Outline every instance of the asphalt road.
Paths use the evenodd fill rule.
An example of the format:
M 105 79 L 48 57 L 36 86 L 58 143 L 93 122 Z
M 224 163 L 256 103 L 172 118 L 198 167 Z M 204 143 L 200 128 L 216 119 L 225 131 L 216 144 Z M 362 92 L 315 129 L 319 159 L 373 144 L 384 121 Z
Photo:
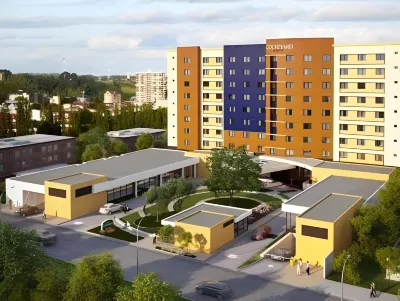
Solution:
M 198 296 L 195 292 L 195 287 L 198 282 L 209 280 L 215 280 L 227 282 L 233 287 L 234 295 L 230 300 L 265 301 L 277 300 L 282 301 L 296 300 L 319 301 L 335 301 L 339 298 L 324 296 L 308 290 L 295 287 L 280 283 L 269 281 L 259 277 L 214 266 L 145 249 L 139 249 L 139 264 L 140 272 L 155 272 L 163 279 L 172 283 L 180 288 L 185 296 L 197 301 L 215 300 L 208 297 Z M 57 245 L 46 248 L 47 255 L 65 261 L 76 262 L 85 255 L 107 251 L 112 252 L 115 258 L 119 260 L 124 272 L 125 279 L 131 281 L 136 273 L 136 247 L 83 234 L 63 227 L 48 225 L 22 218 L 2 214 L 1 220 L 11 223 L 16 227 L 49 230 L 58 236 Z

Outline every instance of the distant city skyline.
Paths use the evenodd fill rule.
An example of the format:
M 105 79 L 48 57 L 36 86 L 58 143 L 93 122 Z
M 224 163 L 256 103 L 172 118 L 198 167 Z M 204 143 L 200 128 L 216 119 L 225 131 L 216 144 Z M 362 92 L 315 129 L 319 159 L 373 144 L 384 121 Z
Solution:
M 36 73 L 59 73 L 65 70 L 81 74 L 106 75 L 121 75 L 132 74 L 150 69 L 158 72 L 166 72 L 166 50 L 185 45 L 198 45 L 204 47 L 220 47 L 225 44 L 253 44 L 264 43 L 266 38 L 295 37 L 334 37 L 338 43 L 400 42 L 400 33 L 397 29 L 400 24 L 400 4 L 398 0 L 385 0 L 377 2 L 372 0 L 283 0 L 274 3 L 257 0 L 72 0 L 14 0 L 0 4 L 0 68 L 8 69 L 15 73 L 27 72 Z

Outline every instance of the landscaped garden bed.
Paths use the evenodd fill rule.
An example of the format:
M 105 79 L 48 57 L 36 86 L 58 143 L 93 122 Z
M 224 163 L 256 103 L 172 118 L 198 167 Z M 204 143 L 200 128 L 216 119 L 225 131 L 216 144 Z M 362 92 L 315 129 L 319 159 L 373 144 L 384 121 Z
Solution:
M 167 248 L 159 246 L 154 247 L 159 250 L 165 251 L 171 253 L 180 255 L 192 258 L 196 258 L 197 257 L 196 255 L 172 248 Z
M 261 193 L 256 193 L 240 192 L 233 195 L 234 200 L 235 198 L 236 207 L 250 209 L 255 207 L 260 204 L 258 203 L 251 199 L 256 199 L 264 203 L 272 205 L 276 208 L 281 208 L 282 201 L 269 195 Z M 214 192 L 202 192 L 204 193 L 193 194 L 187 197 L 183 200 L 181 210 L 185 210 L 206 199 L 215 198 L 215 200 L 209 201 L 216 204 L 226 205 L 222 203 L 228 202 L 226 206 L 230 206 L 229 195 L 228 193 L 220 193 L 216 195 Z M 179 209 L 177 205 L 175 205 L 173 210 L 178 211 Z M 255 206 L 249 208 L 250 203 Z M 237 197 L 244 197 L 241 199 Z M 245 203 L 248 202 L 248 204 Z
M 241 198 L 233 197 L 232 199 L 228 197 L 221 197 L 212 200 L 208 200 L 207 203 L 215 204 L 220 205 L 229 206 L 246 209 L 251 209 L 259 205 L 260 205 L 260 203 L 254 200 L 245 198 Z
M 176 213 L 177 212 L 159 212 L 158 217 L 158 222 L 157 219 L 157 213 L 155 209 L 154 211 L 155 206 L 148 208 L 153 210 L 149 211 L 151 210 L 146 210 L 146 213 L 151 215 L 146 216 L 142 218 L 137 212 L 134 213 L 121 218 L 121 219 L 124 223 L 129 222 L 131 226 L 135 228 L 137 227 L 137 223 L 142 219 L 140 223 L 140 227 L 139 229 L 145 232 L 152 233 L 158 233 L 159 229 L 162 227 L 161 222 L 161 220 L 170 216 Z
M 130 242 L 136 242 L 137 240 L 137 236 L 129 233 L 120 229 L 120 228 L 114 226 L 114 231 L 112 232 L 102 232 L 100 226 L 97 227 L 89 230 L 87 231 L 89 232 L 113 238 Z M 139 240 L 143 239 L 144 238 L 139 236 Z

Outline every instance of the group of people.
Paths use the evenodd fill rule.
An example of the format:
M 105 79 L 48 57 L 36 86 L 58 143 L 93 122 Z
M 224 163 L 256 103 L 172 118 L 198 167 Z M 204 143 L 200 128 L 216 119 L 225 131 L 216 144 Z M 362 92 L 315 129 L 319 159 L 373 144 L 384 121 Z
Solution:
M 297 263 L 297 276 L 301 276 L 302 272 L 302 270 L 303 262 L 301 258 L 300 258 Z M 307 275 L 310 275 L 310 265 L 308 260 L 306 263 L 306 271 Z

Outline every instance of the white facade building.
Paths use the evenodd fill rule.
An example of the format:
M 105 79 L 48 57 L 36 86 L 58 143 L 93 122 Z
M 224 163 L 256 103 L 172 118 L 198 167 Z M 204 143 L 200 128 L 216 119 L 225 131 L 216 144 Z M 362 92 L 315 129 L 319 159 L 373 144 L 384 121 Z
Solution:
M 335 60 L 334 103 L 334 160 L 336 161 L 400 167 L 400 43 L 393 44 L 349 45 L 335 45 Z
M 8 98 L 10 99 L 8 100 L 14 101 L 17 99 L 15 98 L 22 97 L 23 97 L 27 99 L 28 101 L 30 98 L 29 94 L 24 92 L 25 93 L 14 94 L 10 94 Z
M 104 95 L 104 104 L 109 104 L 107 105 L 116 104 L 120 104 L 121 102 L 121 94 L 117 92 L 113 91 L 114 92 L 106 91 Z
M 140 103 L 144 104 L 145 103 L 151 103 L 155 104 L 159 101 L 165 100 L 167 97 L 167 78 L 166 73 L 160 72 L 141 72 L 136 74 L 136 100 Z
M 168 102 L 168 146 L 173 147 L 177 147 L 177 137 L 178 133 L 177 130 L 178 123 L 177 117 L 178 113 L 177 94 L 177 50 L 169 50 L 167 54 L 167 63 L 168 77 L 167 84 L 168 98 L 167 96 Z

